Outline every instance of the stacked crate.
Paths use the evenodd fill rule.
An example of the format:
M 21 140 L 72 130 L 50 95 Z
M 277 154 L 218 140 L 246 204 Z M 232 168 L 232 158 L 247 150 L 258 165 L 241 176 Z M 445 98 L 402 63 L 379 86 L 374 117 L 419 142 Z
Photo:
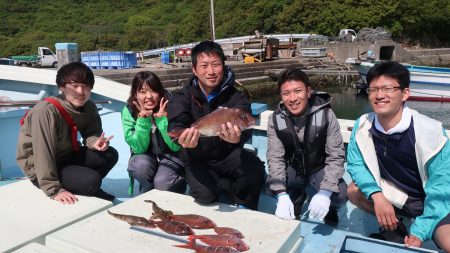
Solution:
M 92 51 L 90 52 L 81 52 L 82 61 L 92 69 L 121 69 L 132 68 L 137 66 L 137 60 L 136 56 L 134 52 L 112 51 Z

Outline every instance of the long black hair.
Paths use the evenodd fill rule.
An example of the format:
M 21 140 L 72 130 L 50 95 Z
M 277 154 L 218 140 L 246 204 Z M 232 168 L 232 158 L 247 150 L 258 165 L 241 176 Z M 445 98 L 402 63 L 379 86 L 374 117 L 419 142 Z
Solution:
M 139 112 L 133 102 L 137 100 L 137 93 L 142 89 L 144 85 L 148 85 L 150 89 L 158 93 L 161 100 L 165 95 L 165 91 L 159 78 L 156 74 L 150 71 L 142 71 L 135 74 L 133 79 L 129 97 L 127 100 L 127 104 L 131 111 L 132 117 L 136 118 Z M 159 101 L 153 112 L 156 113 L 159 109 Z

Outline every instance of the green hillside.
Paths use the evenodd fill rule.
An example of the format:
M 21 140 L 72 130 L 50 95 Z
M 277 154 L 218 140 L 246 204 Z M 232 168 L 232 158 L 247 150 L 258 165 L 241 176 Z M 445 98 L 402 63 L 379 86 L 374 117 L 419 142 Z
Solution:
M 44 0 L 31 1 L 27 0 L 0 0 L 0 57 L 35 53 L 38 46 L 47 46 L 51 48 L 58 42 L 77 42 L 80 51 L 103 50 L 142 50 L 180 43 L 186 43 L 211 38 L 210 19 L 210 0 L 204 0 L 144 0 L 140 1 L 136 0 L 60 0 L 56 1 Z M 450 1 L 436 0 L 422 1 L 414 0 L 254 0 L 215 0 L 215 16 L 216 38 L 250 35 L 257 29 L 266 34 L 273 33 L 316 33 L 326 35 L 337 35 L 340 28 L 350 28 L 358 30 L 364 27 L 383 27 L 389 30 L 397 40 L 404 42 L 413 42 L 428 46 L 450 46 L 450 35 L 447 31 L 450 26 Z

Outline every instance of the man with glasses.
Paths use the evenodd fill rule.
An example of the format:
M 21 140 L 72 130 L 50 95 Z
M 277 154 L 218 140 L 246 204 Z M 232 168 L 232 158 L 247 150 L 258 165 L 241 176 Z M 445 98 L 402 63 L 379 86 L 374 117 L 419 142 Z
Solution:
M 84 64 L 80 62 L 74 62 L 63 66 L 57 72 L 56 81 L 60 94 L 54 97 L 47 98 L 43 101 L 39 102 L 24 116 L 18 137 L 16 159 L 18 164 L 26 175 L 36 187 L 40 188 L 47 196 L 63 204 L 73 204 L 78 200 L 74 194 L 93 196 L 112 201 L 115 197 L 100 188 L 102 180 L 118 161 L 118 152 L 113 148 L 109 146 L 109 141 L 112 137 L 105 137 L 102 128 L 101 119 L 95 104 L 89 100 L 94 83 L 94 76 L 92 71 Z M 80 146 L 76 136 L 78 131 L 81 135 L 84 145 Z
M 368 91 L 368 98 L 373 111 L 360 117 L 355 123 L 348 148 L 347 159 L 347 169 L 353 180 L 348 189 L 349 200 L 358 207 L 375 215 L 380 226 L 380 233 L 372 234 L 371 237 L 402 243 L 408 246 L 420 247 L 423 241 L 433 239 L 437 245 L 446 251 L 450 252 L 450 178 L 450 144 L 441 123 L 417 112 L 407 107 L 405 103 L 410 94 L 409 85 L 410 79 L 408 70 L 402 65 L 396 62 L 388 61 L 376 65 L 368 71 L 366 80 L 369 85 Z M 400 216 L 414 219 L 409 232 L 403 224 Z

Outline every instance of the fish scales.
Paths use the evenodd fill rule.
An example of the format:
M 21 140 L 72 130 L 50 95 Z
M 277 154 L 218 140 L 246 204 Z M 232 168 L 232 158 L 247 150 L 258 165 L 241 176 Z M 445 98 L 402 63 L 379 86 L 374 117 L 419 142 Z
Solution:
M 241 109 L 237 108 L 233 108 L 219 107 L 219 108 L 199 119 L 190 126 L 194 127 L 199 130 L 200 135 L 206 137 L 217 136 L 222 129 L 221 125 L 229 122 L 233 125 L 238 126 L 241 131 L 245 130 L 249 128 L 255 124 L 255 120 L 252 115 L 245 111 Z M 170 137 L 174 138 L 178 138 L 185 129 L 178 129 L 172 131 L 168 133 Z
M 157 221 L 153 220 L 149 220 L 150 223 L 155 225 L 159 228 L 165 232 L 176 235 L 194 235 L 194 232 L 190 226 L 182 222 L 178 221 L 165 220 Z
M 239 231 L 237 229 L 226 227 L 214 227 L 214 231 L 218 234 L 225 234 L 235 236 L 241 239 L 244 238 L 243 234 Z
M 153 207 L 153 212 L 151 218 L 156 219 L 178 221 L 185 223 L 192 228 L 199 229 L 207 229 L 216 227 L 215 222 L 208 218 L 200 215 L 192 214 L 185 214 L 177 215 L 173 214 L 173 212 L 160 208 L 154 201 L 150 200 L 145 200 L 146 203 L 152 203 Z

